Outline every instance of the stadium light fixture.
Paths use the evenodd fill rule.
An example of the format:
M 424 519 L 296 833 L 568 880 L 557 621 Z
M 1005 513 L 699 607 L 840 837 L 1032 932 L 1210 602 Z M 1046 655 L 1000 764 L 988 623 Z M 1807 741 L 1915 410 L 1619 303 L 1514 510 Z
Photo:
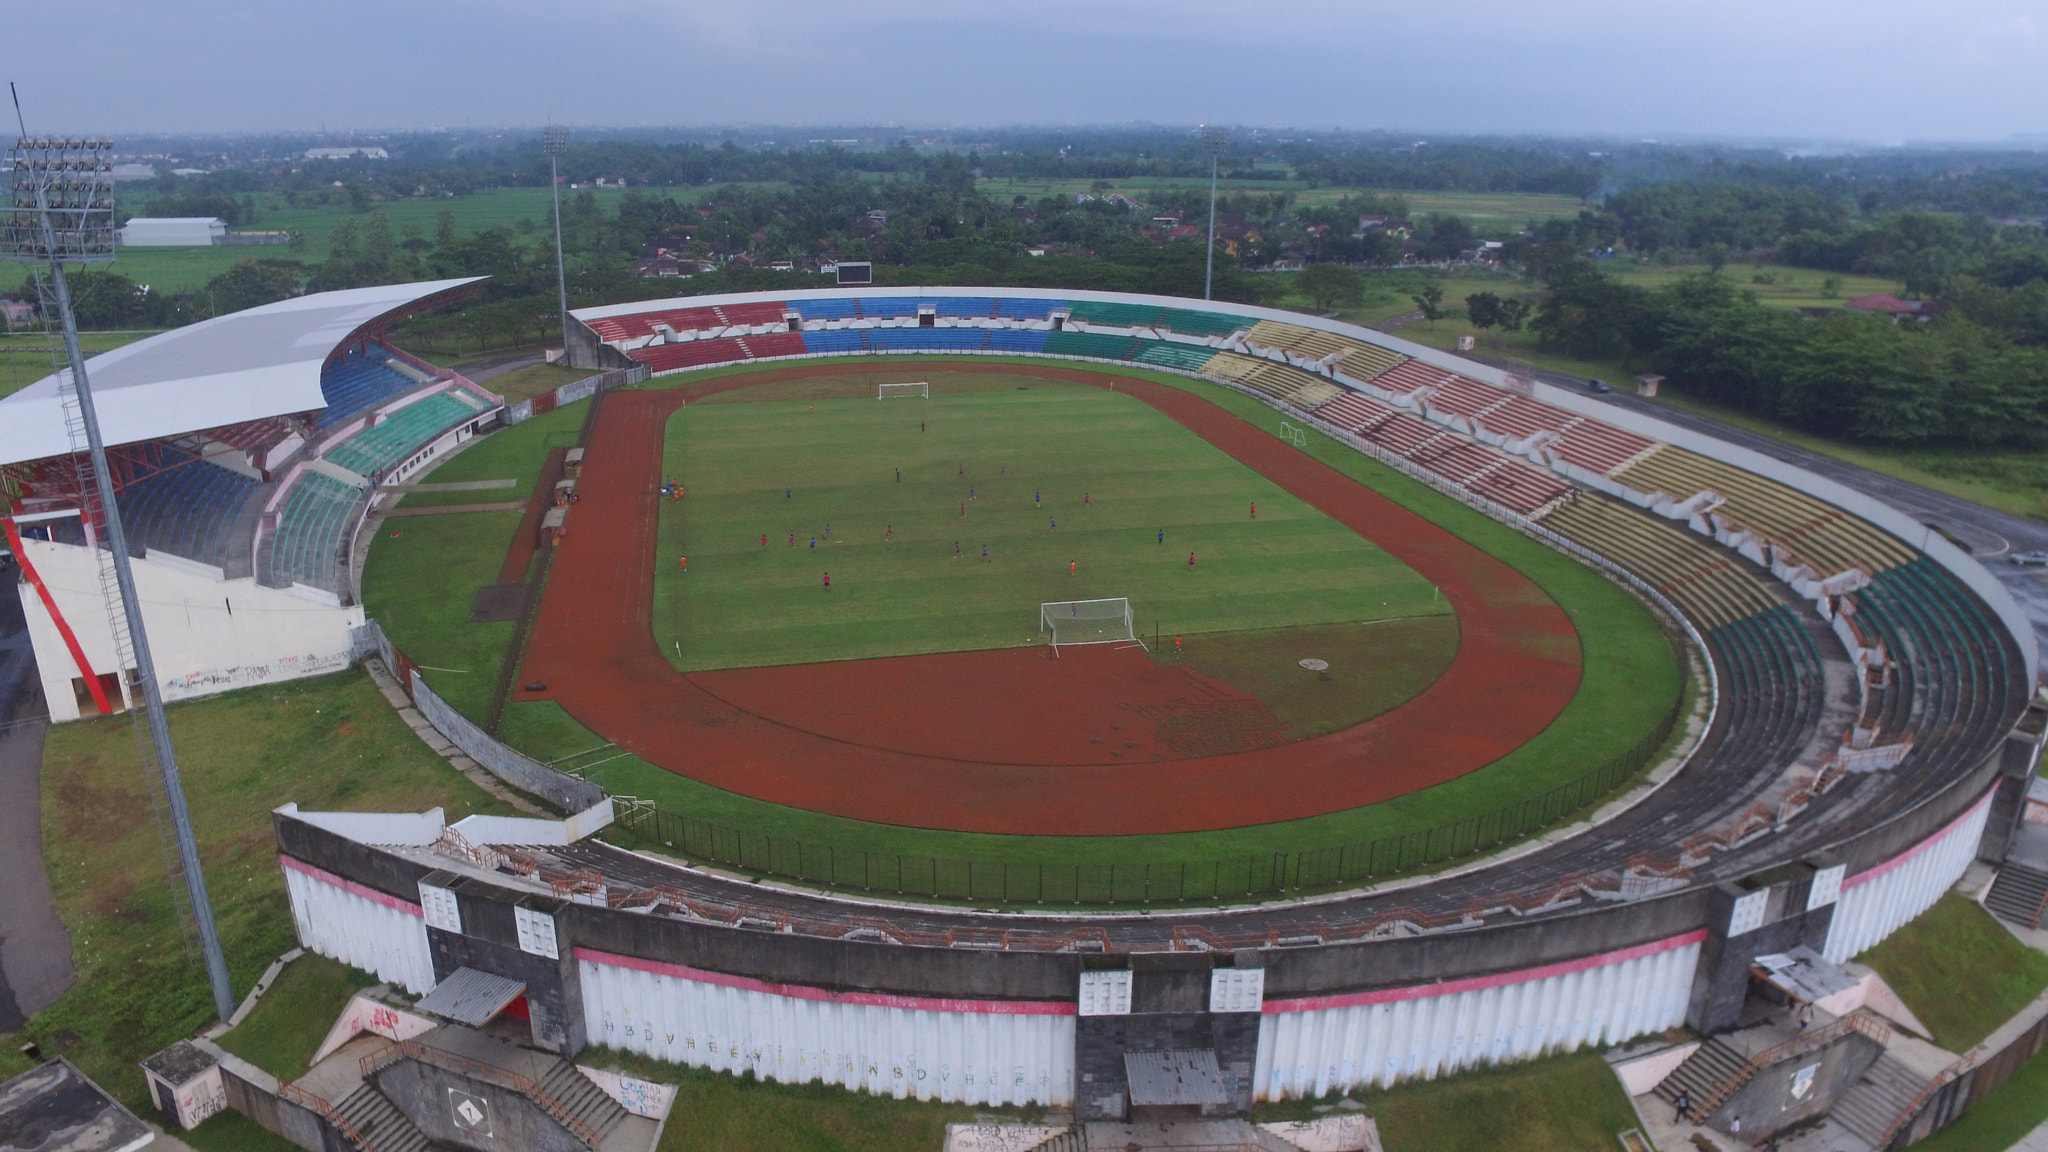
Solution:
M 557 259 L 559 320 L 564 341 L 564 359 L 567 359 L 567 338 L 569 319 L 566 298 L 566 275 L 564 261 L 559 195 L 558 158 L 569 150 L 567 129 L 550 125 L 544 131 L 541 150 L 549 157 L 554 226 L 555 254 Z
M 1203 300 L 1212 299 L 1213 263 L 1216 217 L 1217 178 L 1218 163 L 1227 143 L 1227 135 L 1222 128 L 1212 125 L 1203 125 L 1200 132 L 1201 151 L 1211 160 L 1211 184 L 1209 202 L 1209 217 Z
M 175 835 L 177 851 L 217 1012 L 225 1022 L 236 1008 L 169 731 L 131 567 L 129 551 L 85 365 L 64 265 L 107 264 L 115 259 L 112 140 L 53 136 L 29 137 L 25 128 L 10 154 L 9 190 L 0 224 L 0 258 L 26 263 L 39 282 L 47 272 L 61 329 L 76 427 L 85 437 L 101 519 L 105 531 L 156 762 Z

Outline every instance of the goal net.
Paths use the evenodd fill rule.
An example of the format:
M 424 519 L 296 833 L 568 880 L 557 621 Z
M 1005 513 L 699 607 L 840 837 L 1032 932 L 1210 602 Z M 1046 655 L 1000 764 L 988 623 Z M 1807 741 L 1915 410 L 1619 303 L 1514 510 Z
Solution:
M 1115 598 L 1041 603 L 1040 612 L 1040 632 L 1050 634 L 1050 641 L 1055 650 L 1062 645 L 1119 642 L 1140 643 L 1135 635 L 1131 610 L 1127 598 Z
M 906 397 L 929 398 L 929 382 L 904 382 L 902 383 L 878 383 L 877 400 L 895 397 Z

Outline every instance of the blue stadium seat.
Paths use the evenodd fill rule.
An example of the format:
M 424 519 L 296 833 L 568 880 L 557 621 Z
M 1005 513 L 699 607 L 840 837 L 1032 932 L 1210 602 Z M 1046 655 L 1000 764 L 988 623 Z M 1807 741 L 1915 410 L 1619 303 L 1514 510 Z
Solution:
M 418 381 L 386 365 L 384 357 L 376 354 L 366 355 L 352 351 L 341 359 L 330 364 L 322 373 L 321 388 L 328 407 L 316 419 L 315 428 L 324 429 L 344 423 L 352 417 L 420 387 Z
M 865 331 L 858 329 L 837 329 L 802 333 L 806 351 L 817 353 L 838 352 L 854 352 L 866 350 Z
M 180 461 L 125 488 L 117 497 L 131 549 L 139 554 L 149 548 L 225 569 L 232 542 L 228 537 L 245 505 L 261 486 L 257 480 L 184 453 Z M 245 554 L 249 543 L 245 537 L 240 543 Z
M 788 305 L 807 320 L 843 320 L 855 318 L 859 314 L 856 300 L 851 299 L 815 299 L 790 301 Z

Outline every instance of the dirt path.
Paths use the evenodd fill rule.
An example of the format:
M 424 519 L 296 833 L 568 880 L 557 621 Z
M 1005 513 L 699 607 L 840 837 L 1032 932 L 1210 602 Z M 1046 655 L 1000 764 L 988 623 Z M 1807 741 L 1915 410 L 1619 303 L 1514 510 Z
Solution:
M 1493 761 L 1539 734 L 1571 700 L 1580 679 L 1580 649 L 1568 617 L 1527 578 L 1432 523 L 1194 395 L 1156 383 L 1064 368 L 994 364 L 978 370 L 1115 387 L 1156 408 L 1437 583 L 1458 615 L 1462 643 L 1449 669 L 1423 693 L 1365 724 L 1306 741 L 1206 755 L 1216 747 L 1197 739 L 1178 749 L 1158 719 L 1145 717 L 1148 698 L 1199 696 L 1205 689 L 1186 669 L 1159 669 L 1135 652 L 1023 649 L 812 666 L 803 685 L 791 668 L 681 675 L 655 649 L 650 626 L 657 492 L 666 418 L 687 399 L 777 380 L 849 373 L 843 365 L 813 365 L 714 379 L 668 391 L 612 393 L 591 439 L 580 493 L 519 680 L 550 686 L 516 699 L 555 699 L 577 720 L 644 759 L 715 786 L 775 803 L 885 823 L 978 832 L 1105 835 L 1198 831 L 1299 818 L 1373 803 L 1455 778 Z M 1104 698 L 1104 681 L 1125 680 L 1132 699 Z M 972 756 L 943 737 L 947 730 L 971 735 Z M 817 721 L 821 707 L 839 716 L 828 735 Z M 1121 734 L 1099 730 L 1106 716 L 1126 722 Z M 920 695 L 905 703 L 905 676 L 920 684 Z M 993 708 L 989 702 L 1015 695 L 1029 704 Z M 1173 684 L 1144 685 L 1146 676 L 1173 677 Z

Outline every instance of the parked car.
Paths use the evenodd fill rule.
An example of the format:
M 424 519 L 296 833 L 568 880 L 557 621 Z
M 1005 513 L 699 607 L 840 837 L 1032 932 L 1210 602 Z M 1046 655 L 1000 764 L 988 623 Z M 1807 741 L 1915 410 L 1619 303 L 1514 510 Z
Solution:
M 1591 391 L 1597 394 L 1607 394 L 1612 391 L 1611 387 L 1601 379 L 1595 378 L 1588 381 L 1588 386 Z

